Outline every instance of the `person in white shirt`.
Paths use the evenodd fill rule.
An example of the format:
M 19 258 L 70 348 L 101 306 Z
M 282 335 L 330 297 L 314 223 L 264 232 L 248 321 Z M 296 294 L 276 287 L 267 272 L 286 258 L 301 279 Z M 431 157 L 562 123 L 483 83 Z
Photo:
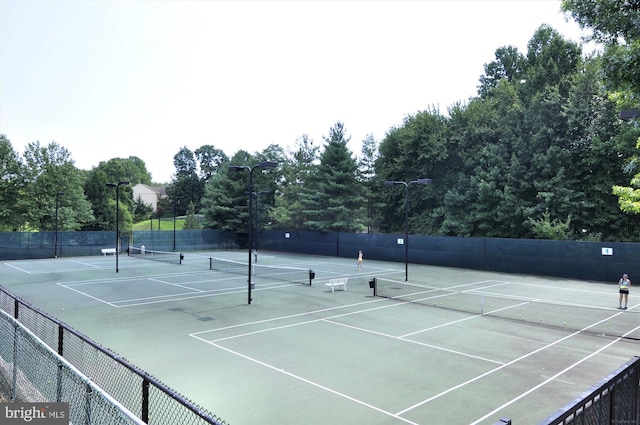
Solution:
M 630 278 L 629 280 L 628 274 L 624 273 L 622 277 L 618 282 L 619 288 L 619 309 L 627 310 L 629 290 L 631 283 Z M 624 305 L 622 304 L 624 299 Z

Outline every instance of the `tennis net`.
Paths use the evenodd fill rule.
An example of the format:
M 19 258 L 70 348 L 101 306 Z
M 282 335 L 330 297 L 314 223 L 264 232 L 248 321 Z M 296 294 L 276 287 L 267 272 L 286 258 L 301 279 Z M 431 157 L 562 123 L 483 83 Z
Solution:
M 138 248 L 133 246 L 128 246 L 128 256 L 156 261 L 166 262 L 178 264 L 182 264 L 182 260 L 184 259 L 184 254 L 177 252 L 172 252 L 152 250 L 147 249 L 143 247 Z
M 276 281 L 288 283 L 298 283 L 310 285 L 312 280 L 315 276 L 314 272 L 309 269 L 290 266 L 277 266 L 252 264 L 252 283 L 259 283 L 262 281 Z M 248 263 L 241 262 L 217 257 L 210 257 L 209 266 L 210 270 L 213 270 L 230 273 L 247 275 L 248 271 Z
M 573 332 L 580 332 L 601 336 L 618 337 L 636 340 L 640 339 L 640 334 L 636 328 L 639 317 L 636 311 L 622 311 L 615 308 L 603 306 L 603 301 L 595 299 L 591 301 L 592 305 L 561 302 L 550 299 L 511 295 L 507 293 L 509 284 L 505 282 L 489 282 L 465 284 L 452 288 L 440 288 L 382 278 L 372 279 L 374 295 L 407 303 L 423 305 L 464 315 L 488 316 L 512 321 L 524 324 L 541 326 Z M 616 303 L 616 293 L 611 300 Z

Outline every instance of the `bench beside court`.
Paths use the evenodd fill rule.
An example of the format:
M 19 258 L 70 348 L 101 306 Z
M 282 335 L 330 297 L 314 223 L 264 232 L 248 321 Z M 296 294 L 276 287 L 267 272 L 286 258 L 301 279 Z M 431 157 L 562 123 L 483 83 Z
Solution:
M 330 279 L 328 283 L 324 284 L 331 289 L 331 292 L 335 292 L 336 288 L 339 290 L 340 289 L 346 291 L 347 284 L 348 278 L 337 278 L 333 279 Z

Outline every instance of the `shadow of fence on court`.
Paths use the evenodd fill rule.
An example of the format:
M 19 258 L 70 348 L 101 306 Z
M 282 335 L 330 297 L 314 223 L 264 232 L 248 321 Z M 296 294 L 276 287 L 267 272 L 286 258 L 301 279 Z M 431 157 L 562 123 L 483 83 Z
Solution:
M 73 380 L 78 381 L 75 385 L 83 386 L 83 377 L 90 377 L 92 384 L 84 388 L 93 390 L 97 386 L 102 395 L 99 399 L 106 411 L 120 412 L 124 423 L 165 423 L 187 425 L 213 424 L 224 425 L 224 421 L 190 401 L 124 359 L 104 348 L 72 328 L 38 309 L 0 286 L 0 310 L 6 313 L 3 317 L 11 317 L 28 331 L 19 331 L 19 327 L 13 326 L 6 320 L 0 320 L 0 391 L 12 401 L 28 401 L 69 402 L 71 413 L 76 403 L 87 403 L 71 397 L 63 391 Z M 117 422 L 103 421 L 104 417 L 96 414 L 75 423 L 99 424 Z M 127 418 L 123 411 L 133 412 L 134 418 Z M 75 369 L 81 374 L 72 376 Z M 5 374 L 5 366 L 10 372 Z M 81 396 L 91 395 L 85 392 Z

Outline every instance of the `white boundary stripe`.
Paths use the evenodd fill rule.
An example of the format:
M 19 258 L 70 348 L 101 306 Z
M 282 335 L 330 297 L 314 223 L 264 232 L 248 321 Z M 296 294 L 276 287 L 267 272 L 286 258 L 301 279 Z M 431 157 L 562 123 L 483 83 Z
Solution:
M 208 340 L 199 336 L 208 333 L 240 328 L 258 324 L 299 317 L 303 317 L 321 312 L 326 312 L 346 308 L 350 308 L 387 300 L 384 299 L 369 301 L 280 317 L 196 332 L 189 335 L 210 345 L 274 370 L 363 405 L 367 406 L 401 420 L 405 420 L 402 415 L 454 391 L 486 377 L 533 355 L 578 335 L 592 327 L 624 312 L 619 312 L 605 319 L 599 321 L 510 361 L 505 363 L 420 342 L 410 340 L 405 337 L 424 332 L 423 330 L 405 335 L 395 336 L 344 324 L 335 321 L 334 319 L 380 309 L 404 305 L 411 302 L 395 302 L 381 306 L 336 315 L 325 318 L 311 320 L 254 331 Z M 251 357 L 221 346 L 219 342 L 286 328 L 320 322 L 320 321 L 388 338 L 393 338 L 398 340 L 473 358 L 498 364 L 499 366 L 459 384 L 431 397 L 395 413 L 390 413 L 297 375 L 285 371 Z M 505 407 L 524 397 L 547 383 L 552 381 L 565 372 L 617 342 L 622 338 L 617 338 L 616 340 L 547 380 L 517 397 L 474 422 L 476 424 L 495 414 Z M 492 282 L 498 282 L 494 286 L 499 286 L 509 282 L 493 281 L 481 281 L 458 285 L 458 287 L 475 285 Z M 429 329 L 438 328 L 451 325 L 465 320 L 469 320 L 484 316 L 479 314 L 471 317 L 450 322 Z M 624 335 L 628 335 L 640 328 L 639 326 Z
M 26 270 L 9 263 L 3 263 L 7 266 L 10 267 L 27 274 L 34 274 L 31 272 Z
M 114 279 L 90 281 L 71 283 L 56 283 L 57 285 L 116 308 L 122 308 L 153 304 L 186 300 L 190 299 L 210 297 L 229 295 L 239 293 L 243 293 L 247 291 L 246 285 L 228 288 L 219 288 L 208 290 L 193 288 L 183 285 L 169 283 L 153 278 L 148 278 L 140 277 L 138 278 L 130 278 L 119 280 Z M 186 292 L 146 297 L 107 301 L 75 288 L 77 286 L 91 285 L 105 283 L 122 283 L 133 280 L 146 280 L 186 289 L 191 292 Z M 270 284 L 262 284 L 257 286 L 253 291 L 261 291 L 286 287 L 297 286 L 301 286 L 298 284 L 291 284 L 274 283 Z M 234 278 L 224 280 L 238 280 Z M 199 281 L 195 283 L 200 283 L 203 281 Z
M 200 338 L 191 333 L 193 337 L 222 350 L 260 365 L 277 372 L 286 375 L 295 379 L 306 383 L 320 389 L 346 399 L 378 412 L 394 418 L 405 423 L 413 425 L 419 425 L 419 424 L 377 407 L 363 401 L 350 396 L 300 376 L 284 370 L 246 355 L 240 353 L 230 349 Z
M 510 405 L 542 387 L 580 364 L 620 341 L 623 337 L 619 337 L 594 352 L 571 365 L 539 384 L 502 405 L 473 422 L 469 425 L 475 425 L 500 411 L 502 409 Z M 640 329 L 640 326 L 638 326 L 622 336 L 624 337 L 637 330 Z
M 450 349 L 405 338 L 404 336 L 395 336 L 386 334 L 379 332 L 344 324 L 327 319 L 322 319 L 323 321 L 348 328 L 367 333 L 371 333 L 376 335 L 394 339 L 405 342 L 431 348 L 438 350 L 476 359 L 479 360 L 496 364 L 502 365 L 505 363 L 494 360 Z M 457 321 L 450 324 L 460 322 Z
M 593 323 L 579 331 L 574 332 L 566 336 L 546 345 L 513 360 L 503 365 L 453 387 L 447 390 L 396 413 L 399 414 L 403 414 L 414 409 L 430 402 L 453 391 L 468 385 L 476 381 L 528 357 L 539 352 L 556 345 L 559 343 L 578 335 L 589 328 L 597 325 L 609 319 L 607 318 L 594 323 Z M 640 328 L 640 326 L 625 334 L 626 335 Z M 617 338 L 614 342 L 618 341 L 622 338 Z M 600 351 L 603 349 L 599 349 L 596 353 Z M 589 356 L 593 356 L 595 353 L 593 353 Z
M 90 295 L 84 292 L 78 290 L 72 287 L 68 286 L 61 285 L 60 283 L 56 283 L 56 284 L 65 288 L 71 290 L 84 296 L 88 297 L 97 301 L 108 305 L 112 307 L 117 307 L 117 306 L 111 303 L 99 298 Z
M 99 268 L 101 269 L 102 267 L 98 265 L 85 262 L 74 260 L 71 262 L 75 263 L 88 266 L 94 268 Z

